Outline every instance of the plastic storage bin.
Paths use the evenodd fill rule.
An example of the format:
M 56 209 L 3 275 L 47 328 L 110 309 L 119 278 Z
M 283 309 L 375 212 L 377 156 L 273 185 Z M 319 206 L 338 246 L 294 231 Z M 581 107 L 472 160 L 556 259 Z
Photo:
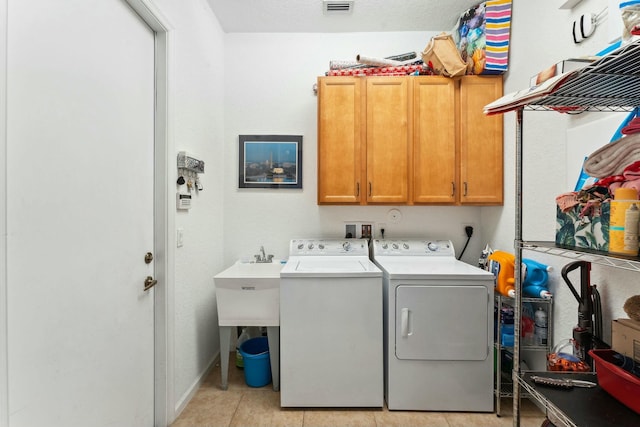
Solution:
M 243 358 L 245 381 L 248 386 L 253 387 L 263 387 L 271 382 L 271 378 L 270 357 L 267 337 L 256 337 L 243 342 L 240 347 L 240 352 Z
M 592 357 L 594 362 L 599 385 L 606 391 L 620 402 L 640 415 L 640 379 L 616 365 L 612 363 L 614 351 L 612 350 L 602 349 L 604 350 L 590 350 L 589 353 Z
M 506 347 L 513 347 L 514 343 L 514 325 L 512 324 L 504 324 L 501 328 L 502 335 L 501 340 L 502 345 Z

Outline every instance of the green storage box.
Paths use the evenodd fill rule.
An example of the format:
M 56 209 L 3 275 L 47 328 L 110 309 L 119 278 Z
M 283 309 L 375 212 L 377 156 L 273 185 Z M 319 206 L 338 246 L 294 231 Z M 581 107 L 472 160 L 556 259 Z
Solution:
M 569 212 L 562 212 L 557 206 L 555 244 L 571 247 L 591 249 L 608 253 L 609 246 L 610 203 L 606 202 L 591 207 L 586 215 L 580 215 L 586 205 L 581 204 L 574 206 Z

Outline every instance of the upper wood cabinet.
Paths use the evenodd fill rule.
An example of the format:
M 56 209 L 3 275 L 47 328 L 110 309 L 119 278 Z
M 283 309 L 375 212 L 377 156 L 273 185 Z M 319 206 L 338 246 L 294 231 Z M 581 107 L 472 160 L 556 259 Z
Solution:
M 409 115 L 409 80 L 403 77 L 372 77 L 368 78 L 350 77 L 319 78 L 318 85 L 318 204 L 406 204 L 409 200 L 409 183 L 408 178 L 410 158 Z
M 410 161 L 409 116 L 409 79 L 402 77 L 371 77 L 366 79 L 366 160 L 366 193 L 364 198 L 367 204 L 379 203 L 396 204 L 403 204 L 409 202 L 409 182 L 408 178 Z
M 502 176 L 502 116 L 485 117 L 481 108 L 502 95 L 502 77 L 467 76 L 457 79 L 435 76 L 404 77 L 319 77 L 318 82 L 318 204 L 501 204 L 503 199 Z
M 502 115 L 487 116 L 482 112 L 485 105 L 502 96 L 502 78 L 498 76 L 466 76 L 455 80 L 443 77 L 415 77 L 413 84 L 414 146 L 414 159 L 413 168 L 414 190 L 412 199 L 414 203 L 429 204 L 499 205 L 503 203 L 503 126 Z
M 483 114 L 483 106 L 503 96 L 502 80 L 501 76 L 491 78 L 476 76 L 469 76 L 461 80 L 460 93 L 460 180 L 463 186 L 459 201 L 464 204 L 487 205 L 499 205 L 503 203 L 503 114 L 488 116 Z
M 318 203 L 337 204 L 360 204 L 362 162 L 363 128 L 362 107 L 363 103 L 361 94 L 362 80 L 357 78 L 349 77 L 333 77 L 329 78 L 320 78 L 318 82 Z
M 413 131 L 413 150 L 414 154 L 413 171 L 414 188 L 413 193 L 413 202 L 418 203 L 451 204 L 456 203 L 456 195 L 458 191 L 458 157 L 457 139 L 458 141 L 456 103 L 458 81 L 446 77 L 431 76 L 416 78 L 413 83 L 413 112 L 414 116 Z

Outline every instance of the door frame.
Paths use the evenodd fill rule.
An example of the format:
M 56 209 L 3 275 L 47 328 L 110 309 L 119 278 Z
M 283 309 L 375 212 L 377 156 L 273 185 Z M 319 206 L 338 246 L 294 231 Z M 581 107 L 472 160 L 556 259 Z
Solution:
M 174 385 L 173 350 L 174 346 L 173 321 L 173 309 L 174 269 L 172 261 L 175 257 L 173 235 L 168 231 L 175 228 L 175 218 L 171 213 L 168 194 L 169 160 L 174 149 L 169 130 L 169 59 L 171 26 L 151 0 L 124 0 L 155 33 L 155 94 L 154 167 L 154 275 L 158 282 L 154 289 L 154 426 L 166 426 L 175 418 L 174 399 Z M 0 155 L 3 159 L 0 163 L 0 355 L 0 427 L 9 427 L 8 362 L 8 329 L 7 234 L 7 98 L 8 0 L 0 0 L 0 52 L 0 130 Z
M 8 427 L 9 416 L 8 411 L 9 407 L 8 402 L 8 332 L 7 273 L 7 182 L 6 178 L 7 170 L 7 87 L 8 14 L 7 9 L 9 0 L 0 0 L 0 131 L 0 157 L 4 160 L 0 161 L 0 427 Z

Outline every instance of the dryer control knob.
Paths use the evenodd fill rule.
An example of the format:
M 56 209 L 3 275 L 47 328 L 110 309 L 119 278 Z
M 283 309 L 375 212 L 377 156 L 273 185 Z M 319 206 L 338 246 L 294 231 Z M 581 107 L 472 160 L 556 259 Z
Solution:
M 314 244 L 313 243 L 309 243 L 308 245 L 308 249 L 310 250 L 314 248 Z
M 350 251 L 351 249 L 351 243 L 347 242 L 344 242 L 342 246 L 345 251 Z
M 403 243 L 403 248 L 408 250 L 409 249 L 409 245 L 407 243 Z
M 399 249 L 399 245 L 397 243 L 393 243 L 392 246 L 393 249 Z
M 325 248 L 324 244 L 319 244 L 318 247 L 321 251 L 322 250 Z
M 388 245 L 389 244 L 386 243 L 382 244 L 382 248 L 385 249 L 389 248 L 388 247 Z
M 299 244 L 298 244 L 297 248 L 299 249 L 303 249 L 304 245 L 305 244 L 301 243 Z
M 427 246 L 430 251 L 434 252 L 438 250 L 439 249 L 439 245 L 435 242 L 429 242 Z

